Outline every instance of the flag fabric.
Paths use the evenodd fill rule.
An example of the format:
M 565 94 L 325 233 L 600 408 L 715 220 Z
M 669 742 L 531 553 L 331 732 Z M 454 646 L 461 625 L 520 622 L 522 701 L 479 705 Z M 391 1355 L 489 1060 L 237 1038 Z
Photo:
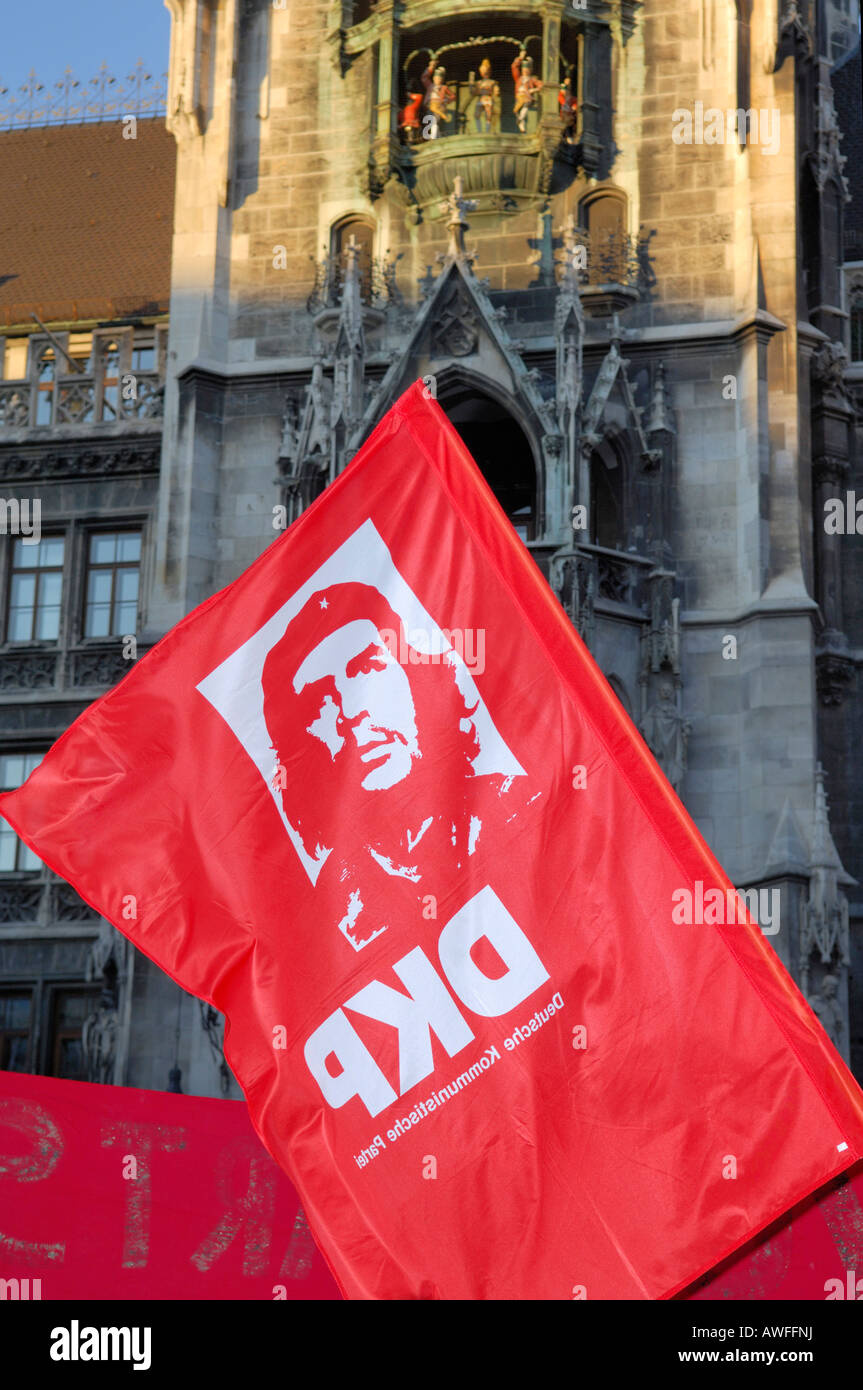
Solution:
M 734 917 L 735 894 L 440 408 L 418 382 L 391 409 L 345 472 L 237 581 L 189 615 L 66 732 L 21 789 L 3 796 L 0 809 L 25 841 L 163 970 L 226 1014 L 226 1056 L 244 1091 L 256 1131 L 297 1186 L 311 1229 L 348 1298 L 484 1299 L 665 1298 L 682 1289 L 863 1154 L 863 1096 L 758 926 Z M 702 910 L 679 911 L 688 893 Z
M 61 1080 L 0 1070 L 0 1299 L 37 1300 L 338 1300 L 340 1294 L 310 1233 L 295 1188 L 258 1142 L 243 1102 Z

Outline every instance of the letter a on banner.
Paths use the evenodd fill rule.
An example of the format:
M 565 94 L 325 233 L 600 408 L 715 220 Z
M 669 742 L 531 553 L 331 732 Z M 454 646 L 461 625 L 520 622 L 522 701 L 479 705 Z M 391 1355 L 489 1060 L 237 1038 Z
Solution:
M 23 787 L 0 798 L 1 813 L 32 848 L 164 971 L 228 1016 L 226 1051 L 262 1140 L 297 1186 L 310 1228 L 349 1298 L 571 1299 L 574 1279 L 594 1298 L 669 1298 L 863 1154 L 862 1093 L 756 924 L 683 913 L 680 905 L 733 891 L 439 406 L 417 382 L 389 411 L 344 473 L 233 583 L 183 620 L 60 739 Z M 469 668 L 452 634 L 483 633 L 483 668 Z M 723 1182 L 718 1156 L 736 1155 L 737 1180 Z M 428 1154 L 436 1156 L 438 1181 L 421 1180 Z M 575 788 L 572 768 L 590 772 Z

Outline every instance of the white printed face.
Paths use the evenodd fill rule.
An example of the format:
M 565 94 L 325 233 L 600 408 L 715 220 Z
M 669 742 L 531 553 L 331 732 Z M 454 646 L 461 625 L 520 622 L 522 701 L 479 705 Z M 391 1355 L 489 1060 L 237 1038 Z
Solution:
M 360 752 L 360 760 L 370 768 L 360 785 L 366 790 L 388 789 L 410 774 L 413 758 L 419 756 L 416 715 L 408 676 L 385 645 L 373 621 L 363 619 L 350 622 L 324 638 L 302 662 L 292 681 L 297 695 L 307 686 L 324 680 L 332 687 L 323 695 L 318 714 L 306 730 L 326 745 L 334 761 L 345 747 L 346 738 L 352 736 Z

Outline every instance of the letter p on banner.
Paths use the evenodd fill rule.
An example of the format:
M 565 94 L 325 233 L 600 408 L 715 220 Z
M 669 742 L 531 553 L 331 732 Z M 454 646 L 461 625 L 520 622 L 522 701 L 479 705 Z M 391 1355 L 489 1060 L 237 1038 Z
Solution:
M 667 1299 L 863 1154 L 862 1093 L 754 921 L 683 932 L 671 919 L 673 892 L 734 891 L 504 514 L 446 415 L 418 381 L 384 417 L 348 467 L 242 576 L 187 617 L 74 723 L 21 788 L 0 797 L 0 812 L 42 859 L 186 990 L 205 998 L 228 1018 L 226 1052 L 260 1137 L 297 1186 L 309 1225 L 348 1298 L 567 1299 L 576 1280 L 595 1299 Z M 484 671 L 471 671 L 446 634 L 485 632 Z M 745 1154 L 745 1203 L 735 1183 L 717 1181 L 717 1155 Z M 459 1182 L 419 1180 L 426 1154 Z M 589 768 L 589 790 L 572 795 L 572 766 Z M 375 1131 L 398 1136 L 360 1165 Z M 285 1047 L 273 1047 L 273 1022 L 286 1021 Z M 121 913 L 129 894 L 143 907 L 135 917 Z M 573 1027 L 583 1028 L 590 1048 L 573 1047 Z M 489 1229 L 488 1192 L 498 1205 Z

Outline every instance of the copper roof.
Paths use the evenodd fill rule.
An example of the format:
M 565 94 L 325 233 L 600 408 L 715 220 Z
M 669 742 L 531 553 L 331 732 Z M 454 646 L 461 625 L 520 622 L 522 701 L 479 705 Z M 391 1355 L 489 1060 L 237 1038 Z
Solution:
M 175 143 L 161 119 L 137 119 L 137 139 L 124 139 L 122 121 L 25 129 L 0 134 L 0 327 L 28 323 L 34 310 L 44 322 L 114 319 L 157 314 L 168 310 L 176 155 Z

